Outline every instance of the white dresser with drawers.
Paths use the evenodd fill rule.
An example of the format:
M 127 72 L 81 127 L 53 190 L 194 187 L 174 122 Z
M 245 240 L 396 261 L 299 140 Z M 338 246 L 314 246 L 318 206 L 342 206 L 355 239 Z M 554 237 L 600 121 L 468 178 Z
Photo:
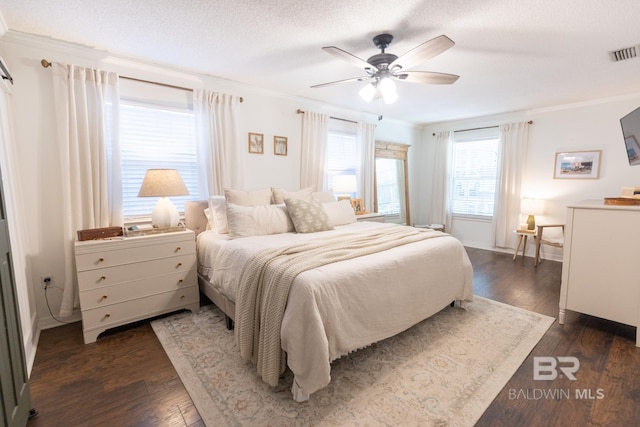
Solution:
M 199 312 L 199 290 L 197 280 L 195 238 L 191 230 L 177 232 L 101 240 L 79 241 L 75 243 L 75 256 L 83 327 L 84 343 L 95 342 L 99 334 L 108 329 L 161 314 L 184 309 Z

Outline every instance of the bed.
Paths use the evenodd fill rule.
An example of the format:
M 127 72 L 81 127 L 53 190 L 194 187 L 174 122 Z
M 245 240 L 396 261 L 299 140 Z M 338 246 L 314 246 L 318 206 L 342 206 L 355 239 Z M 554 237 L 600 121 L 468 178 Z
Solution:
M 240 207 L 217 195 L 218 213 L 226 211 L 219 207 L 225 205 L 229 223 L 228 234 L 212 229 L 213 200 L 187 203 L 185 207 L 186 226 L 197 234 L 199 286 L 202 292 L 226 314 L 229 328 L 235 323 L 236 336 L 243 358 L 252 360 L 257 366 L 259 375 L 271 385 L 277 385 L 277 375 L 283 371 L 285 362 L 294 374 L 292 393 L 295 401 L 305 401 L 314 392 L 329 384 L 332 361 L 358 349 L 400 333 L 457 301 L 459 307 L 473 300 L 472 268 L 464 247 L 456 238 L 442 232 L 375 222 L 358 222 L 342 203 L 329 199 L 320 203 L 333 226 L 321 231 L 300 232 L 288 222 L 289 213 L 293 219 L 293 198 L 286 198 L 287 204 L 273 203 L 273 188 L 269 205 L 256 205 L 264 199 L 240 200 L 250 206 Z M 266 290 L 267 294 L 257 297 L 258 304 L 248 307 L 247 284 L 253 278 L 270 274 L 268 264 L 277 264 L 275 254 L 296 248 L 336 246 L 336 255 L 327 256 L 332 260 L 311 262 L 308 269 L 299 268 L 301 262 L 291 262 L 300 270 L 293 273 L 285 291 L 281 315 L 271 322 L 264 306 L 276 305 L 276 291 Z M 278 326 L 276 341 L 281 358 L 274 362 L 269 347 L 275 345 L 268 337 L 263 344 L 262 337 L 272 324 Z M 258 225 L 267 211 L 286 224 L 279 227 Z M 381 242 L 365 244 L 356 239 L 370 239 L 390 233 L 397 233 Z M 240 236 L 231 232 L 233 220 L 238 214 L 240 210 Z M 287 273 L 272 280 L 278 286 L 282 286 Z M 242 334 L 247 328 L 251 331 L 254 341 Z M 253 349 L 251 355 L 244 350 L 243 341 Z M 258 339 L 252 325 L 260 329 Z M 252 276 L 247 270 L 257 270 Z

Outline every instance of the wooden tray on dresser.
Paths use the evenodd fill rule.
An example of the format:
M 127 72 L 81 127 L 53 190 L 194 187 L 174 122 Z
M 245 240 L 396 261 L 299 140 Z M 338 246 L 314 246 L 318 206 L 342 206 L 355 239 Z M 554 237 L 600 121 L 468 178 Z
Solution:
M 607 205 L 618 205 L 629 206 L 640 205 L 640 199 L 630 198 L 604 198 L 604 203 Z

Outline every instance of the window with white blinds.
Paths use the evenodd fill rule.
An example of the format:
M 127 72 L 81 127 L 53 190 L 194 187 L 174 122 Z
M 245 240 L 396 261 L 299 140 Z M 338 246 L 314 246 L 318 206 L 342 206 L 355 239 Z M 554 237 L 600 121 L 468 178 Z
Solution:
M 198 173 L 193 111 L 186 108 L 178 108 L 122 99 L 120 99 L 120 141 L 122 168 L 123 202 L 124 217 L 149 216 L 157 202 L 156 197 L 136 197 L 147 169 L 158 168 L 177 169 L 189 191 L 190 196 L 172 197 L 170 199 L 180 212 L 184 212 L 184 201 L 199 199 Z
M 348 133 L 329 131 L 328 135 L 327 158 L 327 181 L 329 189 L 333 188 L 333 177 L 336 175 L 356 175 L 357 163 L 358 159 L 356 143 L 356 135 Z M 348 193 L 352 198 L 356 198 L 356 192 Z
M 492 218 L 494 211 L 499 150 L 498 135 L 487 139 L 471 139 L 467 136 L 465 140 L 454 138 L 451 202 L 451 210 L 453 215 L 463 215 L 485 217 Z

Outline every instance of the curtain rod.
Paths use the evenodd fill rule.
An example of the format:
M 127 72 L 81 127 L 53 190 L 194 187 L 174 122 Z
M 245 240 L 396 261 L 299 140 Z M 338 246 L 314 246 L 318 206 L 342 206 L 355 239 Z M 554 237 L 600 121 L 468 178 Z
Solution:
M 148 83 L 160 86 L 165 87 L 193 92 L 193 88 L 190 88 L 173 85 L 162 83 L 145 80 L 131 77 L 123 76 L 119 75 L 118 77 L 124 79 L 146 83 Z M 41 59 L 41 65 L 45 68 L 49 67 L 53 64 L 45 59 Z M 243 103 L 243 97 L 240 97 L 240 102 Z
M 461 132 L 478 130 L 496 128 L 500 126 L 495 125 L 497 126 L 491 126 L 472 128 L 468 129 L 456 130 L 453 132 Z M 533 124 L 533 121 L 531 120 L 527 122 L 529 125 Z M 436 134 L 437 133 L 433 133 L 432 136 L 435 136 Z
M 357 124 L 357 122 L 351 120 L 330 116 L 330 119 L 332 119 L 347 122 Z M 297 109 L 296 112 L 298 114 L 305 114 L 305 111 L 301 109 Z
M 359 122 L 355 121 L 346 119 L 330 116 L 330 119 L 332 119 L 347 122 L 356 124 Z M 297 109 L 296 112 L 298 114 L 304 114 L 305 112 L 305 111 L 301 109 Z M 378 121 L 382 120 L 383 116 L 381 115 L 378 116 Z

